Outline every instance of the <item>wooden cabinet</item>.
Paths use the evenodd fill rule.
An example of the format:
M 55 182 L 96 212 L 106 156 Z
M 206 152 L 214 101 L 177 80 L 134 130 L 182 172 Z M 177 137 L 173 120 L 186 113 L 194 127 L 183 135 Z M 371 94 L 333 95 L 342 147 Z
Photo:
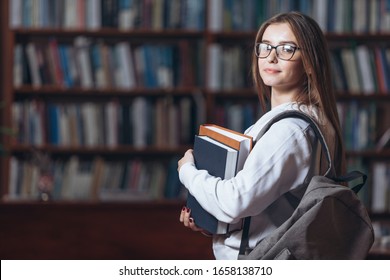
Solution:
M 58 203 L 42 204 L 38 203 L 8 204 L 0 204 L 0 223 L 4 226 L 0 233 L 2 244 L 0 252 L 2 259 L 119 259 L 136 259 L 140 260 L 157 259 L 213 259 L 211 244 L 211 239 L 200 234 L 183 227 L 177 220 L 181 205 L 177 203 L 98 203 Z

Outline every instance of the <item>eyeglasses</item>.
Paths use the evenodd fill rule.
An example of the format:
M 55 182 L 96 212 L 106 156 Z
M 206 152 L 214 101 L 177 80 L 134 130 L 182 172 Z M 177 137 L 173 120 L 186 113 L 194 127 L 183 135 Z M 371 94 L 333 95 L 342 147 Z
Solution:
M 276 55 L 279 59 L 284 60 L 291 60 L 294 55 L 296 50 L 300 50 L 300 48 L 289 44 L 283 44 L 275 46 L 265 43 L 257 43 L 255 46 L 255 53 L 257 57 L 262 58 L 267 58 L 270 54 L 273 48 L 274 49 L 276 50 Z

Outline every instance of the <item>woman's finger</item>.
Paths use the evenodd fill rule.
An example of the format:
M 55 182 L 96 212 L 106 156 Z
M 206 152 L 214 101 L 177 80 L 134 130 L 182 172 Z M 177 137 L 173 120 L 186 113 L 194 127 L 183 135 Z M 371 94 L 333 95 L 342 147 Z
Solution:
M 183 206 L 181 211 L 180 214 L 179 221 L 183 223 L 184 221 L 185 212 L 187 207 L 185 206 Z

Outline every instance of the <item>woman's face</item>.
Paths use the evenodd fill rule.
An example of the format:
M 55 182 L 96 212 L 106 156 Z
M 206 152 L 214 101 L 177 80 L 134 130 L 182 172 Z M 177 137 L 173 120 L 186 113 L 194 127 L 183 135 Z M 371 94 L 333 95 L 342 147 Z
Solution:
M 264 58 L 258 58 L 258 65 L 261 78 L 266 85 L 272 87 L 272 93 L 281 93 L 301 91 L 304 77 L 305 77 L 305 73 L 301 57 L 301 51 L 297 49 L 291 59 L 287 61 L 277 57 L 276 53 L 276 49 L 272 49 L 268 57 Z M 284 44 L 288 44 L 289 46 L 298 47 L 296 39 L 288 23 L 279 23 L 277 24 L 272 24 L 266 28 L 261 42 L 266 43 L 272 46 L 276 46 Z

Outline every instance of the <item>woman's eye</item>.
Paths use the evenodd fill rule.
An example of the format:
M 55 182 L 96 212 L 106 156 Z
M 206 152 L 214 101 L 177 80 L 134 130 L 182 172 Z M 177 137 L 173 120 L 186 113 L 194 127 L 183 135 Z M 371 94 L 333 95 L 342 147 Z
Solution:
M 282 49 L 283 51 L 284 52 L 290 53 L 294 51 L 294 47 L 289 45 L 285 45 L 285 47 L 284 45 Z

